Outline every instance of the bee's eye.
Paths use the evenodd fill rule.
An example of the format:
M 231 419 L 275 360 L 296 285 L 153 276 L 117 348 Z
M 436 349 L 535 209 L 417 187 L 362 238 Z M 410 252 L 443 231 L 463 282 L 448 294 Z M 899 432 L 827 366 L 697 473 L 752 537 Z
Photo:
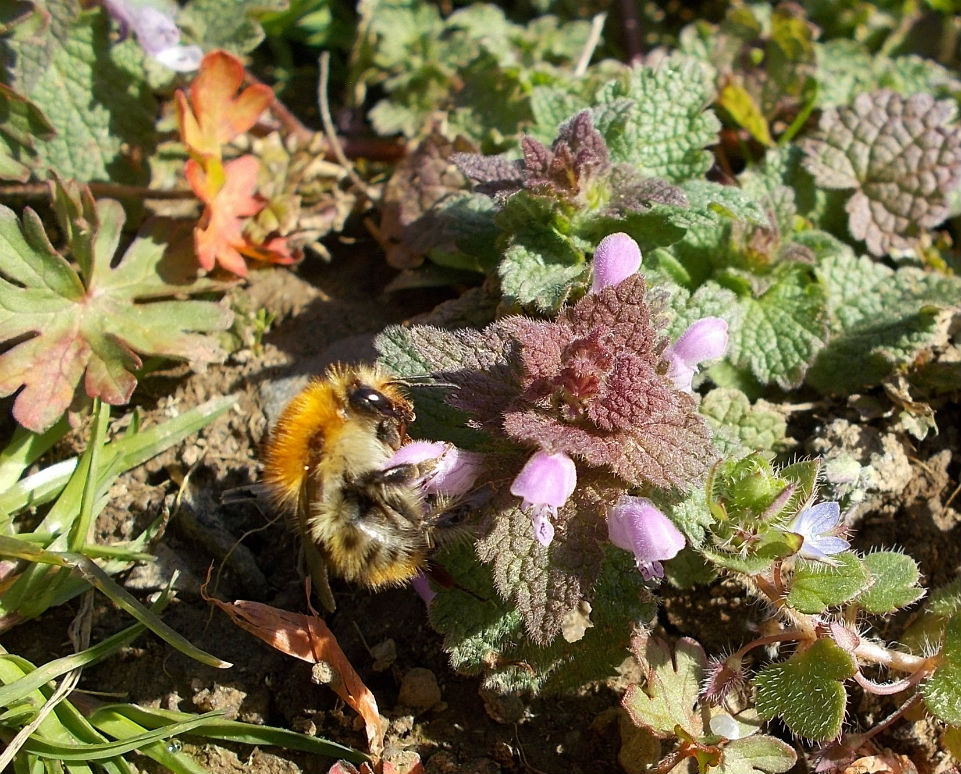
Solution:
M 352 389 L 348 396 L 348 400 L 351 406 L 359 410 L 387 414 L 392 411 L 392 402 L 385 396 L 376 390 L 369 387 L 362 386 Z

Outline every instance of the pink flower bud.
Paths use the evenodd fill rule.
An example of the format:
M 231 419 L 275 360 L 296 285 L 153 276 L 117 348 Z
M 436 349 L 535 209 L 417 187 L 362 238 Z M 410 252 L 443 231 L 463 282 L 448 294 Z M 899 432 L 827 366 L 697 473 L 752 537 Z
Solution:
M 641 264 L 642 258 L 640 250 L 637 244 L 631 237 L 624 233 L 618 232 L 605 237 L 598 245 L 594 253 L 593 266 L 593 280 L 591 292 L 596 293 L 608 286 L 616 285 L 636 272 Z
M 576 468 L 572 459 L 563 453 L 549 453 L 541 450 L 532 455 L 513 481 L 510 490 L 513 495 L 522 498 L 522 510 L 532 510 L 532 523 L 537 540 L 543 545 L 549 545 L 554 535 L 554 527 L 547 517 L 556 515 L 557 509 L 565 504 L 576 486 Z
M 728 326 L 726 321 L 717 317 L 705 317 L 696 321 L 671 345 L 666 348 L 663 356 L 669 363 L 668 375 L 678 389 L 690 392 L 693 378 L 699 364 L 703 361 L 720 357 L 724 354 L 728 343 Z
M 673 558 L 685 545 L 685 538 L 672 522 L 647 499 L 625 495 L 608 512 L 609 538 L 614 545 L 634 553 L 638 568 L 645 580 L 664 577 L 661 561 Z

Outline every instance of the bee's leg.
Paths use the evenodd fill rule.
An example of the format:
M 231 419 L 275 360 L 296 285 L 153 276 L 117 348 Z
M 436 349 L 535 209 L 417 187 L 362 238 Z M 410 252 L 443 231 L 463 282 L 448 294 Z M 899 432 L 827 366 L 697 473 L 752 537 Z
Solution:
M 327 567 L 328 563 L 323 550 L 311 540 L 306 537 L 302 541 L 304 557 L 313 590 L 323 607 L 329 612 L 334 612 L 336 605 L 329 582 L 329 576 Z

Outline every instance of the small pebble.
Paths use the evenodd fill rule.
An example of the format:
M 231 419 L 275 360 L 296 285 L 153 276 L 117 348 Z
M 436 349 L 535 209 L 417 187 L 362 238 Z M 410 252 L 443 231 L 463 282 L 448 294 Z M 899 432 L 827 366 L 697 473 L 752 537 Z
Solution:
M 437 705 L 441 700 L 441 692 L 435 675 L 430 669 L 415 667 L 406 672 L 402 679 L 398 699 L 398 704 L 419 711 L 425 711 Z

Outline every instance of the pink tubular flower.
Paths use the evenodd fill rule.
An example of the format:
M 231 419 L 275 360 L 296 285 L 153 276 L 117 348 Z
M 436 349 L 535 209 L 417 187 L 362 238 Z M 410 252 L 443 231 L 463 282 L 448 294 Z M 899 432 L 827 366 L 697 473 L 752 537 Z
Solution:
M 696 321 L 671 345 L 665 349 L 663 356 L 669 363 L 668 375 L 678 389 L 688 392 L 692 390 L 692 380 L 699 364 L 703 361 L 720 357 L 724 354 L 728 343 L 728 326 L 726 321 L 717 317 L 705 317 Z
M 530 509 L 535 536 L 542 545 L 546 546 L 550 544 L 554 535 L 554 528 L 548 517 L 556 515 L 557 509 L 565 504 L 576 486 L 576 468 L 572 459 L 563 453 L 549 453 L 542 450 L 533 454 L 515 478 L 511 486 L 511 494 L 522 498 L 522 510 Z
M 436 595 L 436 593 L 431 586 L 428 578 L 424 573 L 420 573 L 411 580 L 411 585 L 428 608 Z
M 638 568 L 645 580 L 664 577 L 662 561 L 673 558 L 685 545 L 685 538 L 669 519 L 647 499 L 625 495 L 608 512 L 608 524 L 610 541 L 616 546 L 634 553 Z
M 444 442 L 413 441 L 401 447 L 390 459 L 384 468 L 408 464 L 418 465 L 431 460 L 435 460 L 434 465 L 420 483 L 425 494 L 438 494 L 456 497 L 466 494 L 473 486 L 482 468 L 483 460 L 482 455 L 460 449 L 452 444 Z
M 642 260 L 641 252 L 636 242 L 629 236 L 622 232 L 617 232 L 606 237 L 599 243 L 594 253 L 593 266 L 593 279 L 591 292 L 596 293 L 606 287 L 619 284 L 623 280 L 637 272 Z
M 179 44 L 180 32 L 172 18 L 176 5 L 162 0 L 103 0 L 104 7 L 120 26 L 121 37 L 125 37 L 132 29 L 144 51 L 165 66 L 178 72 L 190 72 L 198 69 L 203 55 L 202 50 L 197 46 L 183 46 Z

